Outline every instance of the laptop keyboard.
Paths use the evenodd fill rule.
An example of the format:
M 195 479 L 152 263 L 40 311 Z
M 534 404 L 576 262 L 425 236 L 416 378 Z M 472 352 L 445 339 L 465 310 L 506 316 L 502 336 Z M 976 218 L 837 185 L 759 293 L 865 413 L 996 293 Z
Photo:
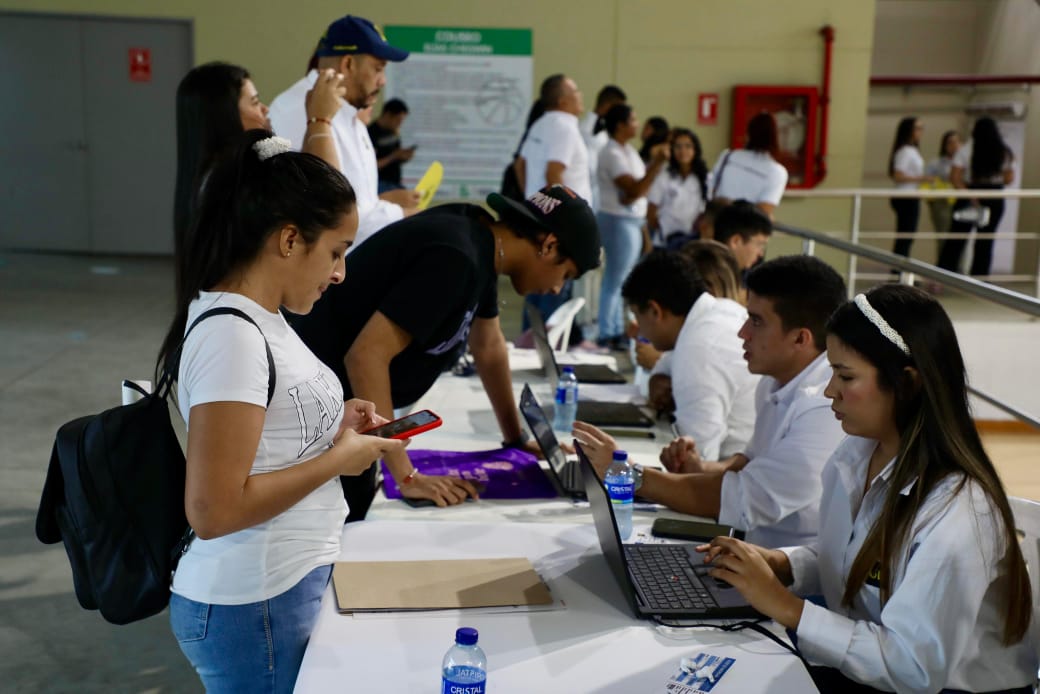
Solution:
M 647 602 L 650 609 L 660 609 L 702 611 L 715 608 L 717 604 L 691 566 L 688 553 L 683 546 L 634 544 L 624 546 L 629 567 Z

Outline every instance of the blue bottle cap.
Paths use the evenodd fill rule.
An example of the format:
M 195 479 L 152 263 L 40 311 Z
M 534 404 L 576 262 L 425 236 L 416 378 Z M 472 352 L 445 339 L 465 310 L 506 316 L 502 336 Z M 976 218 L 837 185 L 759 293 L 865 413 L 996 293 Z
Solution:
M 574 370 L 573 366 L 564 366 L 562 370 L 564 374 L 568 373 L 573 374 Z
M 612 459 L 615 461 L 627 461 L 628 457 L 628 453 L 623 450 L 616 450 L 613 452 Z
M 478 632 L 475 628 L 467 627 L 464 627 L 457 629 L 455 639 L 457 644 L 467 646 L 475 645 L 478 641 Z

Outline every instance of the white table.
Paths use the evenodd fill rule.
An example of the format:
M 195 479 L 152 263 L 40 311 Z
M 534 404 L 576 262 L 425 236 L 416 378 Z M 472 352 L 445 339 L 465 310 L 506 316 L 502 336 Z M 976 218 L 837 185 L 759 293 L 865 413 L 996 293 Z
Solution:
M 811 692 L 816 691 L 799 660 L 775 644 L 752 632 L 728 633 L 706 628 L 678 631 L 683 640 L 671 638 L 651 623 L 635 619 L 602 556 L 592 523 L 419 523 L 407 521 L 366 521 L 345 527 L 341 560 L 454 559 L 505 556 L 527 556 L 565 608 L 552 611 L 503 614 L 465 614 L 461 609 L 437 614 L 338 615 L 331 585 L 328 589 L 296 683 L 296 692 L 438 692 L 441 660 L 459 626 L 474 626 L 480 631 L 480 644 L 488 656 L 488 689 L 496 694 L 515 692 L 549 694 L 556 692 L 663 692 L 668 678 L 678 670 L 681 658 L 703 652 L 735 658 L 735 664 L 713 690 L 717 694 L 769 692 Z

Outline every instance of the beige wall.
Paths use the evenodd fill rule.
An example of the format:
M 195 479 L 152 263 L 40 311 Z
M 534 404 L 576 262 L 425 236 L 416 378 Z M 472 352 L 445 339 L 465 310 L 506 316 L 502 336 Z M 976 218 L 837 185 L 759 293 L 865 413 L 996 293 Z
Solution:
M 697 127 L 710 165 L 729 139 L 730 88 L 736 84 L 820 85 L 822 72 L 822 44 L 817 31 L 827 23 L 836 28 L 828 186 L 858 186 L 863 168 L 864 130 L 874 22 L 874 0 L 662 0 L 530 0 L 521 3 L 503 0 L 441 0 L 437 2 L 357 0 L 349 4 L 317 0 L 294 3 L 288 11 L 286 3 L 232 1 L 172 0 L 162 3 L 143 3 L 132 0 L 0 0 L 0 9 L 106 15 L 185 18 L 194 20 L 196 62 L 220 59 L 242 64 L 250 70 L 262 94 L 268 100 L 300 76 L 314 44 L 328 22 L 347 10 L 386 24 L 533 28 L 535 84 L 551 72 L 564 71 L 575 77 L 590 102 L 601 84 L 615 81 L 624 87 L 641 115 L 662 114 L 677 124 L 694 125 L 697 92 L 719 92 L 721 99 L 718 127 Z M 790 200 L 779 209 L 780 220 L 821 229 L 843 229 L 847 224 L 846 204 Z M 776 250 L 796 247 L 777 241 Z
M 1034 0 L 877 0 L 872 75 L 945 74 L 1040 74 L 1040 5 Z M 1040 168 L 1031 165 L 1040 149 L 1040 85 L 1029 91 L 988 87 L 954 89 L 877 87 L 870 89 L 869 116 L 866 123 L 863 186 L 888 188 L 887 162 L 897 122 L 904 115 L 918 115 L 925 126 L 921 149 L 926 161 L 936 157 L 940 138 L 945 129 L 958 130 L 966 139 L 973 121 L 963 110 L 971 103 L 1015 102 L 1027 104 L 1025 161 L 1018 163 L 1023 172 L 1022 188 L 1040 188 Z M 863 229 L 871 230 L 893 230 L 894 215 L 883 200 L 864 203 Z M 1040 226 L 1040 201 L 1022 201 L 1019 218 L 1019 232 L 1036 232 Z M 1016 272 L 1033 272 L 1036 267 L 1036 246 L 1023 241 L 1016 256 Z M 936 243 L 932 241 L 915 242 L 914 255 L 930 263 L 936 258 Z M 926 211 L 922 209 L 921 230 L 933 230 Z

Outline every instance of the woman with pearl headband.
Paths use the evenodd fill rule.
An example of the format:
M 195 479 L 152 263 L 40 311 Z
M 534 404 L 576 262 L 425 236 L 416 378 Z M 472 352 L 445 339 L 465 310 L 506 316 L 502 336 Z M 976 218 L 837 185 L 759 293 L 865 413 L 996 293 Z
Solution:
M 758 610 L 791 630 L 821 692 L 901 691 L 1031 692 L 1038 668 L 1038 642 L 1029 581 L 1006 494 L 975 429 L 968 405 L 965 368 L 953 327 L 942 307 L 922 290 L 891 284 L 860 294 L 837 310 L 828 323 L 827 352 L 834 374 L 825 392 L 848 438 L 834 453 L 823 472 L 820 533 L 814 545 L 769 550 L 723 536 L 701 547 L 715 577 L 732 583 Z

